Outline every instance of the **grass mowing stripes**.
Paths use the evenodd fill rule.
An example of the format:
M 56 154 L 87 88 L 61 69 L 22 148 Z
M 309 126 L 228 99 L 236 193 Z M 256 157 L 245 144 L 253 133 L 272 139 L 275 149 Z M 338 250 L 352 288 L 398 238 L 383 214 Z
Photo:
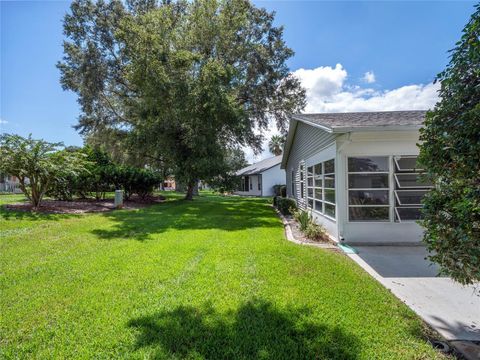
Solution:
M 33 215 L 0 210 L 0 358 L 45 358 L 212 359 L 435 359 L 443 357 L 430 347 L 422 336 L 422 323 L 409 309 L 344 255 L 314 248 L 298 246 L 285 240 L 281 223 L 265 199 L 203 195 L 189 203 L 172 193 L 166 202 L 145 209 L 83 215 Z M 18 201 L 18 197 L 2 196 L 0 202 Z

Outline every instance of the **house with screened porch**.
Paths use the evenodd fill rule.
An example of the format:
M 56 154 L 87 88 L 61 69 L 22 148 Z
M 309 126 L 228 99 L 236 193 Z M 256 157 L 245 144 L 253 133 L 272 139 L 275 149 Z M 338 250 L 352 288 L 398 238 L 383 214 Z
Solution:
M 286 171 L 287 196 L 296 200 L 298 206 L 309 211 L 317 222 L 324 226 L 333 239 L 353 244 L 406 243 L 415 243 L 421 240 L 423 229 L 417 222 L 421 215 L 421 199 L 432 186 L 421 177 L 422 171 L 417 164 L 419 133 L 425 118 L 425 111 L 393 111 L 387 112 L 329 113 L 291 115 L 290 126 L 280 167 Z

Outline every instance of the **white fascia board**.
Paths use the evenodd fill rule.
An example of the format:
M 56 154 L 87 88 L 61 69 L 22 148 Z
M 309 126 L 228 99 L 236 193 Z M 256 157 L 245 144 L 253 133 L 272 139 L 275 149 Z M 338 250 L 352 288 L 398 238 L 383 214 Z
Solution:
M 331 132 L 336 133 L 360 132 L 371 132 L 392 131 L 403 131 L 414 130 L 418 130 L 423 127 L 419 125 L 408 125 L 404 126 L 400 125 L 391 125 L 387 126 L 379 126 L 357 127 L 341 127 L 333 128 Z

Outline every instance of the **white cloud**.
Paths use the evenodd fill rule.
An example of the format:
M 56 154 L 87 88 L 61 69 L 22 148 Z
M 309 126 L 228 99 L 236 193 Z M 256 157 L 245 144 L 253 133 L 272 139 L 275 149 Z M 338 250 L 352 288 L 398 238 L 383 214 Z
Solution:
M 315 102 L 321 99 L 329 99 L 332 95 L 341 91 L 347 77 L 347 73 L 341 64 L 338 64 L 333 68 L 329 66 L 323 67 L 318 67 L 314 69 L 297 69 L 294 73 L 301 82 L 304 87 L 309 91 L 310 100 Z
M 341 64 L 337 63 L 335 67 L 323 66 L 312 69 L 298 69 L 294 73 L 300 80 L 306 90 L 307 104 L 304 113 L 335 112 L 378 111 L 410 110 L 426 110 L 432 108 L 438 100 L 439 84 L 415 84 L 402 86 L 398 88 L 387 90 L 379 90 L 366 86 L 351 85 L 347 83 L 348 74 Z M 278 134 L 278 131 L 273 122 L 265 135 L 266 140 L 263 145 L 264 151 L 256 157 L 250 149 L 245 149 L 248 162 L 255 162 L 272 156 L 268 150 L 268 141 L 273 134 Z M 375 81 L 375 76 L 373 71 L 365 73 L 364 80 L 368 83 Z M 367 74 L 369 74 L 371 82 L 367 81 Z
M 364 82 L 369 83 L 367 84 L 374 83 L 376 80 L 375 75 L 373 71 L 367 71 L 362 78 Z
M 428 109 L 434 106 L 438 99 L 437 92 L 439 88 L 439 84 L 416 84 L 403 86 L 395 89 L 382 91 L 367 87 L 356 86 L 352 86 L 347 83 L 347 72 L 340 63 L 334 67 L 321 67 L 311 70 L 300 69 L 294 72 L 294 73 L 301 81 L 307 92 L 307 105 L 305 109 L 305 113 L 314 112 L 337 112 L 370 111 L 409 110 L 415 110 Z M 322 83 L 326 80 L 327 85 Z M 330 85 L 335 83 L 335 87 Z
M 0 124 L 6 124 L 9 122 L 0 118 Z

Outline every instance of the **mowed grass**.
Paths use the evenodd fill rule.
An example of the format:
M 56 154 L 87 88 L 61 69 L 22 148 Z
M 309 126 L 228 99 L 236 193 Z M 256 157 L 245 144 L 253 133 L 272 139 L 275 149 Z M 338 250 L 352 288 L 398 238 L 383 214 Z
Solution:
M 140 210 L 83 215 L 39 215 L 1 210 L 0 215 L 0 322 L 0 358 L 74 358 L 261 359 L 432 359 L 441 357 L 422 336 L 422 323 L 411 311 L 342 254 L 293 244 L 285 240 L 282 224 L 266 200 L 204 195 L 189 203 L 171 194 L 167 202 Z M 0 195 L 0 201 L 7 203 L 9 198 Z

